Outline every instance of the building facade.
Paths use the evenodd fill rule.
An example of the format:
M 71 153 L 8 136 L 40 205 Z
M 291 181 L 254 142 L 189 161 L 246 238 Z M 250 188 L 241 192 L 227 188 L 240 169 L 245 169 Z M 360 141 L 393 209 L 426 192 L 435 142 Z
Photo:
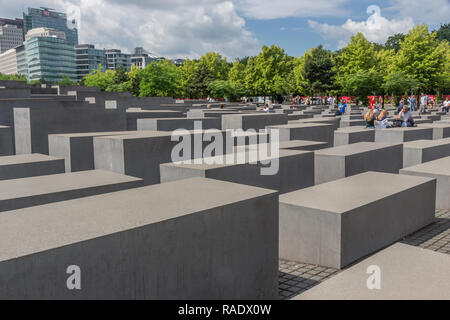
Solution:
M 15 48 L 7 50 L 3 53 L 0 54 L 0 73 L 8 75 L 13 75 L 18 74 L 18 70 L 17 57 L 16 50 Z
M 72 42 L 65 39 L 65 33 L 57 30 L 46 28 L 37 28 L 29 31 L 25 37 L 25 52 L 27 68 L 27 79 L 31 81 L 43 79 L 47 82 L 54 83 L 61 81 L 65 75 L 75 82 L 78 80 L 77 75 L 75 46 Z
M 107 69 L 107 64 L 106 51 L 103 49 L 96 49 L 94 45 L 88 44 L 76 45 L 76 57 L 77 77 L 79 81 L 94 70 L 99 68 L 101 65 L 101 71 L 103 72 Z
M 23 29 L 19 28 L 17 25 L 9 24 L 3 24 L 5 25 L 0 25 L 0 53 L 4 53 L 6 51 L 16 47 L 23 44 L 24 39 L 23 34 Z
M 116 70 L 119 66 L 123 66 L 128 71 L 130 71 L 131 67 L 131 55 L 126 53 L 122 53 L 121 50 L 117 49 L 107 49 L 106 51 L 107 65 L 107 69 L 112 70 Z
M 71 26 L 76 25 L 76 21 L 67 21 L 67 15 L 64 13 L 53 11 L 51 9 L 43 7 L 39 9 L 33 8 L 29 8 L 27 13 L 23 13 L 24 34 L 26 35 L 30 30 L 43 27 L 58 30 L 64 32 L 66 36 L 66 40 L 76 45 L 78 44 L 78 30 Z

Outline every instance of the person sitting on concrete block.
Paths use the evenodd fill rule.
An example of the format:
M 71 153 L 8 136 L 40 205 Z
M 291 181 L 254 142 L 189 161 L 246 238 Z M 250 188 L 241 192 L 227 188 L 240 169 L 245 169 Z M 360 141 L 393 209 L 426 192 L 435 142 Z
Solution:
M 365 115 L 364 114 L 364 119 L 366 122 L 366 128 L 374 128 L 374 124 L 375 118 L 373 111 L 373 109 L 369 109 Z

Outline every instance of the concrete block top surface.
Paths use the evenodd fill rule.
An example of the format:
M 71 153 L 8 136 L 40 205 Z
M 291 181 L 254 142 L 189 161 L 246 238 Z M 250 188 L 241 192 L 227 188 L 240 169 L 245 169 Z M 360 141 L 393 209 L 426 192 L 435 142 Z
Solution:
M 348 300 L 364 300 L 385 299 L 389 300 L 404 299 L 412 300 L 421 299 L 433 300 L 438 299 L 450 299 L 450 255 L 400 243 L 396 243 L 362 261 L 333 277 L 295 297 L 293 300 L 323 300 L 343 299 Z M 369 276 L 367 272 L 369 266 L 378 266 L 381 271 L 381 289 L 368 290 L 367 281 Z
M 401 170 L 400 172 L 409 172 L 409 171 L 427 174 L 431 175 L 435 175 L 450 176 L 450 156 L 448 157 L 442 158 L 413 166 L 402 169 Z
M 324 142 L 317 141 L 301 140 L 289 140 L 287 141 L 280 141 L 279 144 L 280 149 L 287 148 L 294 148 L 298 147 L 311 146 L 313 145 L 318 146 L 325 145 L 328 143 Z
M 419 149 L 432 147 L 441 145 L 446 144 L 450 144 L 450 138 L 443 138 L 445 139 L 429 140 L 418 140 L 406 142 L 404 144 L 404 148 L 415 148 Z
M 348 144 L 330 148 L 323 149 L 315 151 L 315 155 L 323 155 L 342 156 L 346 156 L 359 153 L 363 153 L 368 151 L 372 151 L 377 149 L 384 148 L 392 146 L 401 145 L 401 144 L 382 143 L 372 142 L 358 142 L 360 143 Z
M 66 137 L 68 138 L 73 137 L 92 137 L 103 136 L 118 135 L 135 134 L 140 133 L 137 131 L 112 131 L 110 132 L 97 132 L 77 133 L 69 133 L 53 134 L 49 134 L 49 136 L 53 136 Z M 142 131 L 140 132 L 145 132 L 146 131 Z
M 342 127 L 337 129 L 336 132 L 345 133 L 362 132 L 373 132 L 376 130 L 374 129 L 367 128 L 364 126 L 350 126 L 348 127 Z
M 280 125 L 271 125 L 266 127 L 266 128 L 275 129 L 282 129 L 301 128 L 309 128 L 313 127 L 318 128 L 322 127 L 323 128 L 329 128 L 333 126 L 331 124 L 319 123 L 302 123 L 295 121 L 293 121 L 288 124 Z
M 423 128 L 450 128 L 450 123 L 443 122 L 437 123 L 438 122 L 435 122 L 431 123 L 427 123 L 419 124 L 418 127 Z
M 72 173 L 66 173 L 16 179 L 0 181 L 0 201 L 2 200 L 20 197 L 26 197 L 46 193 L 54 193 L 81 188 L 86 188 L 113 184 L 142 181 L 142 179 L 106 171 L 98 170 L 89 170 Z
M 0 166 L 8 165 L 12 165 L 20 163 L 26 163 L 41 162 L 48 161 L 63 160 L 63 159 L 41 154 L 35 153 L 33 154 L 24 154 L 8 156 L 4 156 L 0 157 Z
M 428 130 L 431 128 L 427 127 L 418 126 L 416 127 L 396 127 L 392 128 L 376 129 L 376 131 L 395 132 L 400 132 L 417 131 L 421 131 Z
M 280 157 L 286 157 L 312 153 L 312 151 L 293 150 L 283 149 L 279 149 L 279 156 L 270 154 L 261 156 L 258 152 L 255 144 L 255 148 L 242 146 L 242 147 L 235 148 L 236 152 L 231 155 L 221 155 L 207 158 L 197 159 L 191 160 L 190 163 L 165 163 L 160 165 L 165 166 L 176 166 L 176 167 L 193 169 L 202 170 L 207 170 L 220 168 L 249 163 L 251 160 L 255 160 L 249 156 L 252 154 L 251 149 L 255 150 L 256 161 L 261 161 L 268 160 Z M 266 144 L 268 153 L 270 150 L 270 144 Z M 227 160 L 227 157 L 229 157 L 233 160 Z M 200 163 L 195 163 L 197 161 Z
M 72 200 L 10 211 L 0 214 L 0 262 L 18 257 L 104 236 L 123 231 L 133 229 L 195 213 L 202 214 L 208 210 L 243 201 L 266 197 L 274 197 L 278 195 L 276 191 L 217 180 L 201 178 L 192 178 L 168 183 L 115 192 Z
M 311 208 L 337 214 L 341 214 L 353 209 L 355 209 L 367 204 L 384 198 L 411 188 L 417 185 L 431 181 L 434 178 L 429 178 L 413 176 L 409 176 L 370 171 L 364 173 L 333 181 L 307 188 L 280 195 L 280 203 L 301 207 Z

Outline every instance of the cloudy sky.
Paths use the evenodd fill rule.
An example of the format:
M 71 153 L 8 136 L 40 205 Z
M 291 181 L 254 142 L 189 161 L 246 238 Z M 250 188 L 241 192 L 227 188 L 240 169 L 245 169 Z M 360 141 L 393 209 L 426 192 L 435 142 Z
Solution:
M 328 49 L 335 50 L 345 45 L 353 33 L 362 32 L 369 40 L 384 43 L 388 36 L 400 32 L 406 33 L 414 24 L 426 23 L 433 29 L 444 23 L 450 22 L 450 0 L 318 0 L 120 0 L 0 0 L 0 17 L 21 17 L 28 7 L 48 7 L 65 12 L 79 20 L 79 33 L 80 43 L 91 43 L 100 48 L 119 48 L 130 53 L 134 47 L 141 46 L 152 52 L 172 58 L 195 58 L 209 51 L 216 51 L 231 59 L 256 54 L 263 45 L 276 44 L 286 49 L 290 55 L 298 56 L 310 48 L 322 44 Z

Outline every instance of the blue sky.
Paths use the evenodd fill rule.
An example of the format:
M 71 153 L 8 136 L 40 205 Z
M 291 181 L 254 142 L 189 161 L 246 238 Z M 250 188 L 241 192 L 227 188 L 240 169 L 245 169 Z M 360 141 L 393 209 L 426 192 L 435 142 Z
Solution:
M 54 8 L 79 21 L 79 33 L 80 43 L 90 43 L 99 48 L 117 48 L 129 53 L 137 46 L 141 46 L 150 51 L 171 58 L 196 58 L 209 51 L 219 52 L 230 59 L 257 54 L 262 45 L 276 44 L 284 48 L 290 55 L 299 56 L 309 49 L 320 44 L 331 50 L 335 50 L 345 45 L 353 34 L 361 32 L 371 41 L 384 43 L 388 36 L 400 32 L 405 33 L 416 24 L 427 23 L 432 29 L 450 20 L 450 0 L 358 0 L 163 0 L 32 0 L 0 0 L 0 17 L 20 17 L 24 8 L 44 6 Z

